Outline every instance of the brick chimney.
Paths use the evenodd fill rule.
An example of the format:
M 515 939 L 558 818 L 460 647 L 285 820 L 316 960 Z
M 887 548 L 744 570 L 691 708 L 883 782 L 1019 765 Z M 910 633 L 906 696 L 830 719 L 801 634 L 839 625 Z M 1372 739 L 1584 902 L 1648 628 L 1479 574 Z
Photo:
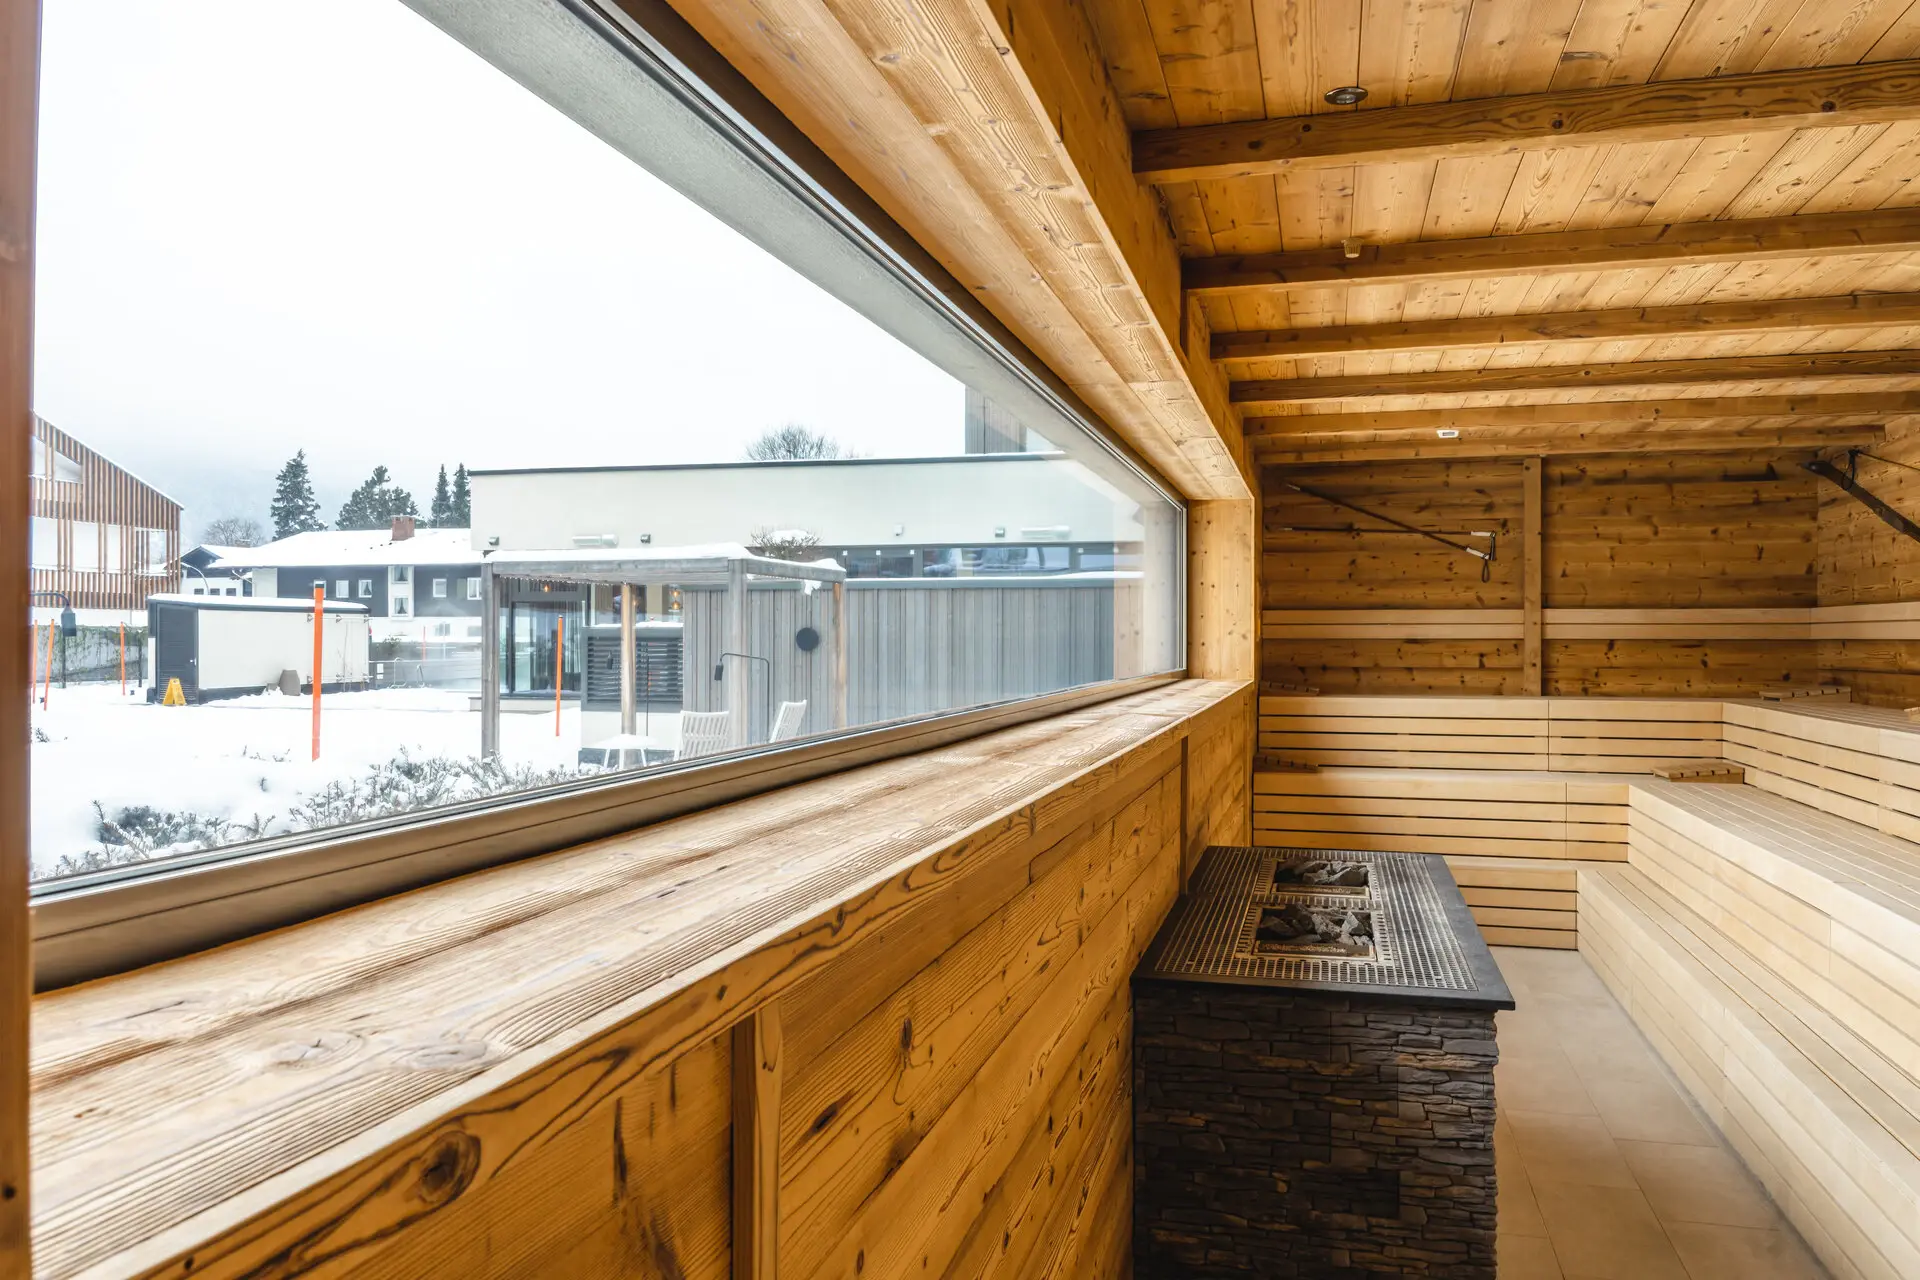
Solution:
M 415 535 L 416 521 L 413 516 L 394 516 L 391 523 L 391 542 L 399 542 L 411 539 Z

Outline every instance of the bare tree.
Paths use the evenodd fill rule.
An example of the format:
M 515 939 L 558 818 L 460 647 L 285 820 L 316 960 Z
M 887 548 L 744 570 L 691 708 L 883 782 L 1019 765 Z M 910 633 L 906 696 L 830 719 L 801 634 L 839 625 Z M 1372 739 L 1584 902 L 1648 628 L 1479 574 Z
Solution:
M 202 539 L 206 544 L 217 546 L 252 547 L 263 545 L 268 539 L 262 523 L 252 518 L 240 516 L 222 516 L 207 522 L 202 531 Z
M 746 446 L 745 456 L 747 461 L 799 460 L 835 459 L 849 456 L 835 439 L 799 424 L 789 423 L 779 428 L 766 431 Z
M 807 530 L 785 529 L 773 530 L 761 528 L 751 533 L 750 548 L 758 554 L 774 559 L 801 561 L 816 558 L 811 553 L 820 545 L 820 538 Z

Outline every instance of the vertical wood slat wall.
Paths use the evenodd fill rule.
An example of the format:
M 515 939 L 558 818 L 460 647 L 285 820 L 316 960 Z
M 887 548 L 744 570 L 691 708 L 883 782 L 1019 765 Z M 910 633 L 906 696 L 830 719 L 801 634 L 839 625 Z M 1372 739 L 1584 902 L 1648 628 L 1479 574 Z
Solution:
M 10 481 L 0 485 L 0 547 L 15 548 L 16 554 L 0 555 L 0 606 L 13 618 L 0 649 L 0 687 L 13 695 L 0 700 L 0 852 L 0 990 L 0 1275 L 30 1275 L 28 1148 L 28 1031 L 31 988 L 31 959 L 28 907 L 28 704 L 18 694 L 28 679 L 26 622 L 29 584 L 26 556 L 29 504 L 26 487 L 17 480 L 26 474 L 32 429 L 31 388 L 33 292 L 33 230 L 39 26 L 38 0 L 0 0 L 0 474 Z
M 79 483 L 63 483 L 47 475 L 31 479 L 32 515 L 57 520 L 59 569 L 34 568 L 32 590 L 65 595 L 76 609 L 143 611 L 147 595 L 180 589 L 179 557 L 181 553 L 180 505 L 47 421 L 34 418 L 36 440 L 80 465 Z M 76 570 L 75 521 L 113 526 L 119 541 L 118 572 L 109 572 L 105 540 L 96 552 L 99 570 Z M 160 530 L 166 534 L 165 568 L 159 573 L 145 573 L 138 562 L 136 529 Z
M 1559 609 L 1806 608 L 1817 603 L 1815 532 L 1819 482 L 1798 466 L 1804 455 L 1673 454 L 1546 459 L 1541 467 L 1541 607 Z M 1271 472 L 1264 481 L 1264 608 L 1270 610 L 1500 610 L 1519 620 L 1527 604 L 1525 462 L 1522 458 L 1283 469 L 1287 478 L 1429 530 L 1497 532 L 1501 552 L 1483 583 L 1478 559 L 1411 535 L 1296 532 L 1295 526 L 1372 525 L 1363 518 L 1280 488 Z M 1334 693 L 1512 695 L 1750 696 L 1763 684 L 1815 682 L 1820 678 L 1819 654 L 1812 639 L 1723 638 L 1703 639 L 1554 639 L 1550 620 L 1541 648 L 1541 686 L 1529 685 L 1522 629 L 1507 638 L 1264 638 L 1262 679 Z
M 1829 486 L 1819 494 L 1818 543 L 1819 603 L 1823 606 L 1885 605 L 1920 600 L 1920 543 L 1898 533 L 1853 498 Z M 1820 665 L 1831 677 L 1854 688 L 1857 696 L 1890 705 L 1920 705 L 1920 640 L 1887 636 L 1878 638 L 1824 639 L 1819 642 Z M 1909 418 L 1889 421 L 1886 441 L 1871 451 L 1879 458 L 1859 458 L 1857 477 L 1862 486 L 1910 517 L 1920 520 L 1920 472 L 1910 468 L 1920 465 L 1920 420 Z

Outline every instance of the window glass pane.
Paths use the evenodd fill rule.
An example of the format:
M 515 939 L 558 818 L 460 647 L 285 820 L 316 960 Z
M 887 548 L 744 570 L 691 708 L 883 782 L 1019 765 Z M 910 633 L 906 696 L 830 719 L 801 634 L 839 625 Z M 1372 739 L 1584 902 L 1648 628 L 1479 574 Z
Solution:
M 100 527 L 98 523 L 86 521 L 74 521 L 71 526 L 72 532 L 73 566 L 76 571 L 95 572 L 100 568 Z
M 123 567 L 123 541 L 126 531 L 119 525 L 110 523 L 103 526 L 104 532 L 104 570 L 110 573 L 122 572 Z
M 31 518 L 30 541 L 31 567 L 41 569 L 57 569 L 59 565 L 58 544 L 58 521 L 53 517 L 35 516 Z
M 718 161 L 714 136 L 631 76 L 596 94 L 548 95 L 597 114 L 577 120 L 392 0 L 338 0 L 323 22 L 275 0 L 45 0 L 36 408 L 118 496 L 75 514 L 97 564 L 124 554 L 142 577 L 89 605 L 148 628 L 150 661 L 126 698 L 116 680 L 73 680 L 34 713 L 33 863 L 40 880 L 428 815 L 438 806 L 618 781 L 614 776 L 1182 667 L 1182 511 L 1026 372 L 862 248 L 788 195 L 734 199 L 710 184 L 767 167 Z M 51 565 L 61 534 L 46 508 L 35 519 L 31 557 Z M 312 696 L 282 689 L 322 687 L 319 761 L 312 759 Z M 159 706 L 169 680 L 182 680 L 188 706 Z M 61 476 L 60 450 L 45 449 L 35 467 Z M 101 772 L 106 755 L 142 766 Z

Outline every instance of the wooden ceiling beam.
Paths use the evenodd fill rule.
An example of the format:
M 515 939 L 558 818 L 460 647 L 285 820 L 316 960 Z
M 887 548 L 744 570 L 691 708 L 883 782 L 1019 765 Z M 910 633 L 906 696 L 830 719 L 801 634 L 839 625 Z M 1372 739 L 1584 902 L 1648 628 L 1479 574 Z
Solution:
M 1411 285 L 1494 276 L 1511 277 L 1710 264 L 1732 260 L 1807 259 L 1920 250 L 1920 209 L 1897 209 L 1626 227 L 1354 246 L 1351 259 L 1340 245 L 1281 253 L 1189 259 L 1183 266 L 1183 286 L 1192 295 L 1221 297 L 1274 291 L 1364 285 Z
M 1519 430 L 1475 432 L 1456 439 L 1361 439 L 1352 437 L 1287 439 L 1285 448 L 1258 447 L 1254 458 L 1260 467 L 1325 463 L 1515 457 L 1623 453 L 1819 452 L 1824 450 L 1875 446 L 1884 439 L 1884 428 L 1876 424 L 1851 424 L 1829 427 L 1800 426 L 1765 429 L 1676 430 L 1641 426 L 1590 427 L 1561 430 Z
M 1163 183 L 1251 176 L 1288 170 L 1498 155 L 1553 148 L 1638 143 L 1805 128 L 1881 124 L 1920 118 L 1920 60 L 1805 69 L 1402 106 L 1141 132 L 1133 135 L 1133 170 L 1143 182 Z
M 1920 349 L 1897 349 L 1599 364 L 1577 364 L 1414 373 L 1392 373 L 1233 382 L 1229 394 L 1237 404 L 1306 403 L 1381 397 L 1498 394 L 1512 392 L 1556 392 L 1606 388 L 1835 379 L 1839 378 L 1920 376 Z
M 1531 314 L 1410 321 L 1382 324 L 1238 332 L 1213 332 L 1211 358 L 1228 363 L 1304 357 L 1446 351 L 1515 344 L 1606 341 L 1676 337 L 1703 338 L 1807 331 L 1920 325 L 1920 293 L 1886 293 Z
M 1920 391 L 1839 393 L 1792 396 L 1708 397 L 1687 399 L 1600 401 L 1565 404 L 1512 405 L 1469 409 L 1428 409 L 1247 417 L 1245 426 L 1250 442 L 1262 447 L 1276 441 L 1291 448 L 1291 438 L 1402 432 L 1430 434 L 1441 429 L 1541 428 L 1611 423 L 1634 428 L 1673 421 L 1696 422 L 1734 419 L 1891 418 L 1920 413 Z

